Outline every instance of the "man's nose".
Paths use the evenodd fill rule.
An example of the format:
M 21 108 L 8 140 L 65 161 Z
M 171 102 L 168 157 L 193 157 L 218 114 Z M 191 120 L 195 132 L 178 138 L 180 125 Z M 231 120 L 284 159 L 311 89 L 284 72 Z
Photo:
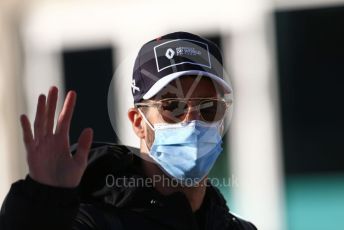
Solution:
M 201 120 L 201 118 L 199 110 L 199 106 L 195 105 L 191 106 L 189 106 L 188 109 L 185 119 L 185 121 L 200 120 Z

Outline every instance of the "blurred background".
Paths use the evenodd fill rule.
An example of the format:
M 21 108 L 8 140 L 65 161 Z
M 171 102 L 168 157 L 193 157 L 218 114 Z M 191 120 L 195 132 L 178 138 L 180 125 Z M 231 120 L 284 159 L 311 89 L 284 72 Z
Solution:
M 167 33 L 177 31 L 186 31 L 198 34 L 214 41 L 222 48 L 227 71 L 230 75 L 234 90 L 235 102 L 234 113 L 230 129 L 224 139 L 225 145 L 224 151 L 210 175 L 215 178 L 224 178 L 230 180 L 225 186 L 218 184 L 232 211 L 252 221 L 261 230 L 325 230 L 344 229 L 344 73 L 344 0 L 269 0 L 211 1 L 105 0 L 44 0 L 0 0 L 0 205 L 14 181 L 25 177 L 27 170 L 19 120 L 20 114 L 27 113 L 33 122 L 37 97 L 41 93 L 47 93 L 50 86 L 55 85 L 60 88 L 59 111 L 67 90 L 74 89 L 79 95 L 72 123 L 70 138 L 73 144 L 84 127 L 93 127 L 96 141 L 118 142 L 137 147 L 138 141 L 132 132 L 126 119 L 126 111 L 132 104 L 130 89 L 131 76 L 135 56 L 143 43 Z M 114 112 L 109 113 L 108 108 L 114 108 Z

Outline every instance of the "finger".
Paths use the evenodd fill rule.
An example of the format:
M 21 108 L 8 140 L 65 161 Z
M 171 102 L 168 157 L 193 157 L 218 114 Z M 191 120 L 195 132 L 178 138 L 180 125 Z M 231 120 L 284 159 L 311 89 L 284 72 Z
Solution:
M 76 100 L 76 95 L 75 91 L 69 91 L 66 98 L 61 112 L 59 116 L 57 125 L 56 129 L 56 133 L 62 133 L 68 135 L 71 121 L 74 109 Z
M 50 88 L 48 96 L 47 103 L 46 128 L 46 132 L 47 134 L 51 134 L 53 133 L 54 121 L 55 114 L 57 101 L 58 95 L 58 91 L 57 87 L 54 86 Z
M 90 128 L 88 128 L 83 130 L 78 140 L 78 146 L 76 154 L 74 157 L 77 162 L 81 165 L 87 166 L 86 165 L 88 157 L 88 156 L 92 142 L 93 136 L 93 130 Z
M 34 123 L 34 136 L 35 140 L 39 140 L 40 139 L 45 135 L 44 131 L 45 121 L 45 107 L 46 99 L 45 95 L 41 94 L 38 99 L 38 102 L 36 111 L 36 115 Z
M 33 136 L 30 122 L 26 115 L 22 114 L 20 117 L 20 120 L 23 133 L 23 137 L 24 143 L 26 147 L 27 150 L 31 150 L 31 149 L 33 146 Z

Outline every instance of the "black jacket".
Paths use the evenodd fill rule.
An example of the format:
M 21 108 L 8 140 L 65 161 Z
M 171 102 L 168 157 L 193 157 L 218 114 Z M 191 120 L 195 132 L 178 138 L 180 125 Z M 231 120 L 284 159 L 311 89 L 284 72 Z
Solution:
M 211 229 L 252 230 L 256 229 L 252 224 L 233 215 L 229 210 L 223 197 L 217 189 L 211 185 L 207 188 L 205 197 L 200 209 L 193 214 L 188 201 L 182 192 L 177 192 L 167 196 L 163 196 L 151 187 L 136 182 L 143 178 L 140 165 L 142 159 L 137 156 L 137 149 L 123 146 L 105 143 L 92 143 L 88 166 L 77 189 L 60 188 L 44 185 L 32 180 L 29 176 L 12 184 L 11 188 L 2 206 L 0 216 L 0 230 L 30 229 L 73 229 L 77 230 L 96 229 L 106 230 L 115 229 L 169 229 L 184 230 Z M 135 182 L 137 184 L 129 184 Z

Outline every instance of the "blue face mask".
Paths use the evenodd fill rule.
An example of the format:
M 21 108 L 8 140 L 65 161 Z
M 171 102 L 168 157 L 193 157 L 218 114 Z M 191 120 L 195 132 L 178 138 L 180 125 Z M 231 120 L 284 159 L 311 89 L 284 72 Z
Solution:
M 220 133 L 222 122 L 212 123 L 210 124 L 202 121 L 196 120 L 174 124 L 169 124 L 163 123 L 152 126 L 142 113 L 141 113 L 145 121 L 155 134 L 155 138 L 150 150 L 149 155 L 166 174 L 183 184 L 192 186 L 198 183 L 207 175 L 214 164 L 217 158 L 222 151 L 222 139 Z

